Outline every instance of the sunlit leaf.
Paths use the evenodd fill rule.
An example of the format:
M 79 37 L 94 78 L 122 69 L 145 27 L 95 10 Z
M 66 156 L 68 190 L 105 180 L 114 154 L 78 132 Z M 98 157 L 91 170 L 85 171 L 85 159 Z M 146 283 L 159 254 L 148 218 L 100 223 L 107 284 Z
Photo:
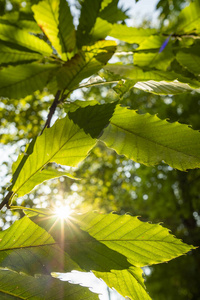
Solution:
M 198 75 L 200 74 L 200 56 L 196 53 L 192 53 L 192 51 L 191 51 L 188 53 L 182 52 L 184 51 L 179 51 L 176 56 L 176 58 L 181 65 L 185 67 L 191 72 Z
M 41 1 L 37 4 L 32 6 L 32 11 L 33 9 L 35 19 L 39 25 L 45 33 L 51 42 L 53 46 L 62 57 L 63 53 L 71 52 L 75 47 L 76 42 L 75 37 L 75 31 L 73 21 L 67 1 L 63 0 L 51 0 L 49 1 Z
M 158 53 L 160 48 L 166 40 L 166 36 L 158 35 L 150 35 L 142 42 L 140 44 L 138 48 L 136 48 L 136 51 L 139 51 L 146 50 L 146 52 L 150 51 L 155 50 L 156 53 Z M 169 47 L 169 44 L 168 45 Z
M 59 88 L 62 89 L 72 90 L 72 89 L 77 87 L 80 82 L 84 79 L 92 75 L 101 69 L 107 62 L 111 58 L 115 51 L 116 47 L 116 43 L 113 41 L 109 41 L 100 41 L 91 46 L 87 46 L 83 47 L 82 51 L 79 51 L 71 60 L 67 61 L 57 74 L 57 79 Z
M 163 45 L 166 41 L 166 37 L 160 36 L 150 36 L 143 42 L 140 45 L 136 50 L 139 51 L 134 54 L 134 65 L 137 65 L 141 67 L 155 68 L 161 70 L 166 70 L 174 58 L 174 53 L 173 55 L 172 49 L 170 45 L 165 46 L 165 47 L 161 52 L 160 50 Z M 140 53 L 143 49 L 145 52 Z
M 134 87 L 144 91 L 160 95 L 173 95 L 180 94 L 186 92 L 190 92 L 195 91 L 199 93 L 200 93 L 200 88 L 194 89 L 190 87 L 187 83 L 182 83 L 176 80 L 172 81 L 173 82 L 161 81 L 158 82 L 153 80 L 147 80 L 149 81 L 137 82 L 134 86 Z
M 42 135 L 38 137 L 34 146 L 33 152 L 26 160 L 24 165 L 20 171 L 18 176 L 10 188 L 13 192 L 18 194 L 19 197 L 31 191 L 37 181 L 37 185 L 38 184 L 45 180 L 49 179 L 42 170 L 47 163 L 54 162 L 61 164 L 71 166 L 75 166 L 87 156 L 89 150 L 95 145 L 96 141 L 88 135 L 81 129 L 66 117 L 65 118 L 57 121 L 54 126 L 50 128 L 45 130 Z
M 144 280 L 142 276 L 143 272 L 141 268 L 131 267 L 129 269 L 125 270 L 111 270 L 111 272 L 99 272 L 93 271 L 94 274 L 99 278 L 103 279 L 110 288 L 113 288 L 120 293 L 123 297 L 128 297 L 133 300 L 137 299 L 138 300 L 149 300 L 151 299 L 146 290 L 144 284 Z
M 112 24 L 111 24 L 107 21 L 98 17 L 96 20 L 95 24 L 91 31 L 91 39 L 95 41 L 103 39 L 105 39 L 107 35 L 108 36 L 112 28 Z
M 39 275 L 36 277 L 29 276 L 22 273 L 13 272 L 12 270 L 0 269 L 0 295 L 1 299 L 13 300 L 16 299 L 32 299 L 39 300 L 44 299 L 48 300 L 52 299 L 57 300 L 67 299 L 71 300 L 80 299 L 78 300 L 93 299 L 99 299 L 97 294 L 92 293 L 88 288 L 79 285 L 71 284 L 65 281 L 61 281 L 57 279 L 50 276 Z
M 23 48 L 15 48 L 13 44 L 1 41 L 0 44 L 0 64 L 6 65 L 11 64 L 21 63 L 25 63 L 41 59 L 42 57 L 42 55 L 38 53 L 30 51 L 26 51 L 29 49 Z
M 43 229 L 30 220 L 28 217 L 24 217 L 16 222 L 6 230 L 0 232 L 0 268 L 9 268 L 18 272 L 23 272 L 30 275 L 39 274 L 46 274 L 50 275 L 51 272 L 64 272 L 70 271 L 74 269 L 81 270 L 77 264 L 73 261 L 70 258 L 56 243 L 52 236 Z M 49 216 L 45 215 L 48 221 Z
M 199 91 L 200 83 L 196 80 L 192 80 L 189 78 L 176 73 L 172 71 L 152 70 L 146 71 L 141 68 L 130 65 L 113 64 L 109 64 L 104 67 L 105 71 L 106 70 L 113 73 L 118 75 L 120 79 L 124 78 L 134 80 L 137 88 L 154 93 L 169 94 L 175 94 L 188 91 L 195 90 Z M 144 87 L 142 82 L 144 82 L 145 89 Z M 167 82 L 166 84 L 165 86 L 165 82 Z
M 176 33 L 184 33 L 197 32 L 195 31 L 200 32 L 200 0 L 196 0 L 192 2 L 191 2 L 189 6 L 185 7 L 180 13 L 176 23 L 174 27 L 173 28 Z
M 80 268 L 86 271 L 94 270 L 102 272 L 109 272 L 113 269 L 118 270 L 122 270 L 130 267 L 131 265 L 123 254 L 121 254 L 116 251 L 111 249 L 99 241 L 98 241 L 86 232 L 80 229 L 79 225 L 76 224 L 78 215 L 74 215 L 70 216 L 65 221 L 59 220 L 55 217 L 48 218 L 39 216 L 32 216 L 31 212 L 31 220 L 51 234 L 55 241 L 70 257 L 73 261 L 77 263 Z
M 80 108 L 74 113 L 72 111 L 68 118 L 68 116 L 56 122 L 53 127 L 45 129 L 42 135 L 38 137 L 34 143 L 33 147 L 28 154 L 24 154 L 24 160 L 22 163 L 23 157 L 21 154 L 18 160 L 14 165 L 13 172 L 14 170 L 12 186 L 9 189 L 19 196 L 21 196 L 31 191 L 35 185 L 51 178 L 60 176 L 65 174 L 55 171 L 50 172 L 46 170 L 43 170 L 44 166 L 51 162 L 74 167 L 86 157 L 89 151 L 96 143 L 96 139 L 109 122 L 116 104 L 113 104 L 107 104 L 99 106 L 99 105 L 87 107 L 84 110 Z M 98 110 L 98 118 L 95 116 Z M 72 122 L 69 117 L 73 120 Z
M 154 68 L 161 70 L 166 70 L 174 58 L 174 56 L 172 52 L 170 51 L 166 51 L 168 52 L 156 53 L 135 53 L 134 56 L 134 65 L 136 65 L 142 67 Z
M 169 230 L 158 224 L 151 224 L 147 222 L 142 222 L 136 217 L 125 215 L 107 214 L 109 215 L 94 213 L 86 213 L 76 217 L 82 230 L 87 232 L 98 241 L 104 244 L 108 247 L 124 255 L 132 265 L 139 267 L 164 262 L 190 251 L 193 247 L 183 243 L 181 240 L 177 239 L 169 233 Z
M 5 21 L 4 20 L 0 20 L 0 39 L 10 42 L 15 43 L 18 45 L 25 47 L 33 51 L 41 53 L 45 55 L 49 55 L 53 52 L 50 46 L 42 40 L 35 36 L 30 34 L 26 31 L 19 28 L 13 25 L 11 25 Z
M 139 28 L 129 27 L 125 25 L 119 24 L 114 24 L 110 33 L 108 34 L 113 37 L 131 44 L 134 43 L 139 44 L 147 38 L 152 34 L 154 34 L 157 32 L 156 29 L 147 29 Z
M 191 129 L 187 125 L 179 124 L 178 122 L 174 123 L 170 123 L 165 120 L 161 120 L 157 116 L 153 116 L 149 114 L 139 115 L 136 111 L 117 106 L 114 114 L 110 121 L 110 125 L 105 130 L 103 136 L 99 139 L 105 142 L 107 146 L 116 150 L 118 154 L 123 154 L 137 162 L 150 166 L 157 164 L 162 161 L 163 161 L 172 167 L 181 170 L 191 169 L 200 167 L 200 133 Z
M 0 70 L 0 90 L 1 96 L 17 99 L 24 97 L 31 94 L 37 90 L 42 90 L 46 85 L 49 80 L 53 77 L 54 73 L 60 66 L 53 64 L 39 64 L 33 63 L 31 64 L 27 64 L 15 66 L 11 66 L 7 68 Z

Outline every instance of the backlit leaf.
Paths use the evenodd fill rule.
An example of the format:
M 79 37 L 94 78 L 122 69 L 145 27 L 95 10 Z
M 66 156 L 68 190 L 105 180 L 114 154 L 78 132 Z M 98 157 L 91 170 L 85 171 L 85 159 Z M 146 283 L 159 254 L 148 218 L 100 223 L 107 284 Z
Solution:
M 179 51 L 176 56 L 176 58 L 181 65 L 185 67 L 191 72 L 198 75 L 200 74 L 200 56 L 196 53 L 192 53 L 192 51 L 191 51 L 188 53 L 182 52 L 184 51 Z
M 173 95 L 180 94 L 186 92 L 190 92 L 195 91 L 199 93 L 200 93 L 200 88 L 194 89 L 190 87 L 187 83 L 182 83 L 176 80 L 172 81 L 173 82 L 162 81 L 156 82 L 158 81 L 148 80 L 150 81 L 137 82 L 134 86 L 134 87 L 144 91 L 160 95 Z
M 0 39 L 10 42 L 15 43 L 18 45 L 25 47 L 33 51 L 41 53 L 45 55 L 49 55 L 53 52 L 50 46 L 42 40 L 35 36 L 30 34 L 26 31 L 19 28 L 13 25 L 11 25 L 5 21 L 4 20 L 0 20 Z
M 53 76 L 55 71 L 59 68 L 58 65 L 52 64 L 39 64 L 34 63 L 30 64 L 27 64 L 15 66 L 11 66 L 7 68 L 0 70 L 0 92 L 1 96 L 6 97 L 17 99 L 24 97 L 31 94 L 37 90 L 41 90 L 45 87 L 47 83 Z
M 45 180 L 46 176 L 42 170 L 47 163 L 53 162 L 74 167 L 87 156 L 89 150 L 95 145 L 96 141 L 88 135 L 81 129 L 76 125 L 66 117 L 56 122 L 53 127 L 45 129 L 42 135 L 38 137 L 36 141 L 34 146 L 33 153 L 28 156 L 24 165 L 21 169 L 18 176 L 10 188 L 13 192 L 19 196 L 21 196 L 31 191 L 36 182 L 38 184 Z M 38 181 L 43 180 L 40 182 Z
M 173 28 L 176 33 L 181 33 L 200 32 L 200 0 L 196 0 L 192 2 L 191 2 L 189 6 L 185 7 L 180 13 L 176 24 Z
M 130 65 L 113 64 L 109 64 L 104 67 L 104 69 L 110 72 L 118 75 L 120 79 L 124 78 L 134 80 L 137 88 L 154 93 L 169 94 L 175 94 L 188 91 L 195 90 L 198 92 L 200 87 L 200 83 L 196 80 L 192 80 L 189 78 L 176 73 L 172 71 L 152 70 L 146 71 L 141 68 Z M 144 81 L 144 86 L 143 84 Z
M 99 300 L 98 295 L 93 293 L 87 288 L 79 285 L 71 284 L 65 281 L 61 281 L 57 279 L 50 276 L 40 275 L 36 277 L 28 276 L 22 273 L 13 272 L 13 271 L 5 269 L 0 269 L 0 296 L 2 300 L 5 299 L 9 300 L 20 299 L 32 299 L 39 300 L 43 299 L 48 300 L 52 299 L 57 300 L 62 300 L 64 299 L 73 300 L 77 299 L 82 300 L 88 299 L 90 300 L 94 299 Z
M 69 256 L 57 245 L 55 241 L 50 234 L 30 220 L 28 217 L 24 217 L 16 222 L 6 230 L 0 232 L 0 268 L 9 268 L 18 272 L 23 272 L 30 275 L 34 276 L 34 274 L 46 274 L 50 275 L 51 272 L 64 272 L 70 271 L 74 269 L 81 270 L 75 262 L 71 260 Z M 48 220 L 49 215 L 45 215 Z
M 154 34 L 157 32 L 156 29 L 147 29 L 139 28 L 129 27 L 125 25 L 119 24 L 114 24 L 110 33 L 108 34 L 113 37 L 131 44 L 134 43 L 139 44 L 147 38 L 152 34 Z
M 66 174 L 56 171 L 43 170 L 44 166 L 51 162 L 74 167 L 86 157 L 89 151 L 96 143 L 96 139 L 108 123 L 113 113 L 116 103 L 108 104 L 92 106 L 89 106 L 84 109 L 80 107 L 77 111 L 71 113 L 64 118 L 57 121 L 51 128 L 46 128 L 41 136 L 38 137 L 27 154 L 21 155 L 18 160 L 14 165 L 13 172 L 14 170 L 12 186 L 8 189 L 21 196 L 31 191 L 34 186 L 46 180 Z M 96 112 L 98 112 L 98 117 L 96 116 Z
M 67 61 L 57 74 L 58 85 L 60 89 L 64 89 L 71 90 L 77 87 L 80 82 L 84 79 L 92 75 L 100 70 L 107 62 L 111 58 L 115 51 L 116 47 L 116 43 L 113 41 L 104 40 L 106 41 L 100 41 L 91 46 L 84 46 L 82 50 L 77 53 L 71 60 Z
M 78 223 L 83 230 L 87 232 L 98 241 L 104 244 L 108 247 L 124 255 L 132 265 L 139 267 L 164 262 L 190 251 L 193 247 L 183 243 L 181 240 L 177 239 L 169 233 L 169 230 L 157 224 L 151 224 L 147 222 L 143 222 L 138 219 L 139 218 L 126 215 L 107 214 L 109 215 L 94 213 L 88 213 L 77 216 Z
M 44 1 L 46 0 L 38 2 L 40 3 L 32 6 L 32 11 L 33 9 L 35 19 L 39 25 L 45 33 L 51 42 L 53 46 L 61 56 L 61 57 L 66 58 L 61 54 L 71 52 L 75 47 L 76 42 L 75 37 L 75 31 L 73 21 L 67 1 L 63 0 L 54 0 Z
M 162 161 L 163 161 L 172 167 L 181 170 L 186 170 L 200 167 L 200 133 L 191 129 L 187 125 L 179 124 L 178 122 L 174 123 L 170 123 L 165 120 L 161 120 L 157 116 L 153 116 L 149 114 L 139 115 L 136 111 L 117 106 L 114 114 L 110 121 L 110 125 L 104 130 L 104 133 L 100 140 L 104 141 L 107 146 L 116 150 L 118 154 L 122 154 L 135 161 L 150 166 L 157 164 Z
M 26 51 L 29 49 L 23 48 L 15 48 L 13 44 L 1 41 L 0 44 L 0 64 L 6 65 L 10 64 L 23 63 L 32 62 L 30 61 L 38 60 L 42 58 L 42 55 L 38 53 L 30 51 Z
M 113 288 L 120 293 L 123 297 L 128 297 L 133 300 L 137 299 L 138 300 L 149 300 L 151 299 L 146 290 L 144 284 L 144 280 L 142 276 L 143 272 L 141 268 L 131 267 L 129 269 L 125 270 L 111 270 L 111 272 L 99 272 L 93 271 L 94 274 L 99 278 L 103 279 L 110 288 Z

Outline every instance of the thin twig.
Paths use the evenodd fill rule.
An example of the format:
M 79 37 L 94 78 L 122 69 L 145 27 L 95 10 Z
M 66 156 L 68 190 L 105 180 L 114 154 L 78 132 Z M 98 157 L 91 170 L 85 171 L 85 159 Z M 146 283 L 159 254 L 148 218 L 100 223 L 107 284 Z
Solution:
M 55 112 L 56 108 L 60 101 L 59 99 L 61 91 L 60 90 L 56 93 L 55 98 L 50 108 L 49 113 L 47 117 L 47 119 L 45 123 L 44 127 L 41 133 L 42 134 L 45 128 L 49 128 L 50 126 L 51 120 L 53 116 L 53 115 Z
M 10 207 L 9 205 L 10 201 L 11 197 L 12 199 L 13 193 L 11 190 L 9 193 L 8 191 L 8 193 L 3 200 L 0 205 L 0 210 L 6 205 L 9 210 Z

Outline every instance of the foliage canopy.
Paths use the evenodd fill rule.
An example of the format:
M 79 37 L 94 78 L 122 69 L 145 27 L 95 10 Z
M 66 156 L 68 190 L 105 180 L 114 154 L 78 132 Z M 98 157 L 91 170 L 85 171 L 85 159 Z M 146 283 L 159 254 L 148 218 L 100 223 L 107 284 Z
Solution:
M 145 287 L 142 267 L 165 262 L 187 253 L 195 247 L 184 243 L 159 224 L 150 224 L 130 215 L 104 214 L 92 212 L 74 212 L 67 218 L 59 218 L 51 208 L 45 209 L 14 206 L 16 199 L 29 193 L 38 185 L 45 181 L 62 176 L 72 177 L 62 166 L 75 167 L 85 160 L 98 142 L 102 142 L 109 148 L 135 162 L 148 166 L 154 166 L 162 162 L 182 172 L 200 167 L 200 133 L 187 125 L 162 119 L 154 114 L 141 114 L 137 111 L 123 106 L 124 95 L 131 89 L 140 90 L 157 95 L 181 95 L 186 92 L 196 94 L 200 92 L 199 76 L 200 72 L 199 40 L 200 36 L 200 1 L 196 0 L 182 10 L 176 21 L 158 29 L 129 27 L 125 24 L 126 12 L 118 8 L 118 0 L 85 0 L 80 2 L 80 16 L 78 26 L 75 26 L 68 1 L 63 0 L 28 1 L 26 8 L 15 12 L 3 14 L 0 19 L 0 96 L 10 102 L 22 99 L 26 103 L 37 98 L 37 93 L 53 100 L 49 112 L 45 125 L 40 134 L 32 136 L 31 141 L 13 164 L 11 184 L 0 206 L 23 211 L 25 216 L 0 233 L 0 293 L 4 299 L 98 299 L 97 295 L 84 287 L 59 280 L 54 273 L 76 270 L 85 272 L 92 271 L 96 277 L 104 280 L 109 287 L 114 288 L 123 296 L 132 299 L 151 299 Z M 96 87 L 108 84 L 117 94 L 117 101 L 106 99 L 102 101 L 86 99 L 73 101 L 72 92 L 82 88 Z M 50 127 L 51 120 L 58 105 L 67 113 L 63 118 L 58 118 L 54 125 Z M 109 59 L 117 55 L 125 56 L 121 62 Z M 124 46 L 128 51 L 122 51 Z M 6 143 L 6 139 L 1 142 Z

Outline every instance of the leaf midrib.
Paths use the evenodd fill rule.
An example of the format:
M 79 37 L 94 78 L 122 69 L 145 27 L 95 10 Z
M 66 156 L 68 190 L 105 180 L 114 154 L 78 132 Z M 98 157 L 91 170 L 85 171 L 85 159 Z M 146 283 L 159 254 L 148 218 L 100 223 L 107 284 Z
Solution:
M 26 300 L 28 299 L 15 294 L 8 291 L 6 291 L 0 288 L 0 292 L 6 295 L 10 295 L 11 296 L 16 298 L 14 299 L 18 298 L 16 299 L 21 299 Z
M 59 23 L 57 19 L 56 18 L 51 5 L 50 1 L 48 0 L 51 11 L 54 18 L 55 24 L 56 22 L 56 27 L 58 34 L 56 37 L 58 38 L 58 41 L 61 47 L 61 54 L 62 52 L 62 46 L 66 51 L 63 52 L 67 52 L 66 48 L 65 47 L 63 36 L 61 33 L 61 32 L 58 25 L 59 25 Z M 60 7 L 59 5 L 58 7 L 58 19 L 59 17 L 59 13 Z M 60 40 L 59 38 L 60 35 Z M 60 5 L 60 3 L 58 4 Z
M 147 140 L 147 141 L 157 145 L 164 148 L 168 149 L 172 151 L 174 151 L 178 153 L 182 153 L 180 154 L 191 157 L 195 159 L 199 158 L 200 157 L 189 154 L 185 154 L 184 152 L 174 149 L 170 147 L 168 147 L 152 140 L 148 138 L 144 138 L 144 137 L 129 130 L 119 126 L 120 125 L 116 125 L 114 122 L 110 122 L 110 124 L 117 127 L 122 130 L 132 134 L 142 139 Z
M 49 55 L 49 54 L 50 53 L 45 50 L 40 49 L 42 50 L 40 50 L 36 49 L 30 42 L 27 46 L 27 43 L 23 43 L 25 42 L 14 39 L 15 42 L 19 45 L 23 46 L 23 47 L 31 49 L 36 52 L 40 53 L 42 53 L 40 52 L 45 53 Z M 48 47 L 48 44 L 47 43 L 33 35 L 31 35 L 26 32 L 25 32 L 21 29 L 9 24 L 10 25 L 0 24 L 1 25 L 9 26 L 13 27 L 13 30 L 17 29 L 17 30 L 22 32 L 23 33 L 27 34 L 27 37 L 32 38 L 36 41 L 41 43 L 42 41 L 44 42 L 44 44 L 42 43 L 44 45 Z M 6 42 L 7 40 L 7 36 L 4 32 L 4 35 L 1 31 L 0 34 L 0 36 L 6 37 Z M 9 37 L 9 42 L 10 40 L 10 35 Z
M 67 143 L 82 129 L 80 129 L 74 133 L 59 149 L 55 152 L 54 153 L 49 159 L 46 163 L 45 163 L 39 168 L 28 178 L 27 179 L 19 188 L 15 191 L 13 197 L 21 188 L 22 187 L 30 180 L 31 176 L 32 177 L 50 162 L 53 158 L 66 144 Z M 30 157 L 32 155 L 31 153 Z
M 13 83 L 6 86 L 4 86 L 0 87 L 0 91 L 2 89 L 7 89 L 5 88 L 11 87 L 17 84 L 19 84 L 33 78 L 34 77 L 39 75 L 37 74 L 41 74 L 49 71 L 50 69 L 47 68 L 47 69 L 41 71 L 37 73 L 35 73 L 29 77 L 27 77 L 19 81 Z
M 93 244 L 97 243 L 116 242 L 152 242 L 168 244 L 176 245 L 180 246 L 182 244 L 174 242 L 169 242 L 162 240 L 152 240 L 144 239 L 140 240 L 132 239 L 99 239 L 95 241 L 91 241 L 90 239 L 85 239 L 83 240 L 75 240 L 77 241 L 72 240 L 64 241 L 64 245 L 68 245 L 69 243 L 73 244 L 88 243 Z M 19 246 L 1 249 L 0 248 L 0 252 L 8 251 L 12 250 L 27 249 L 40 247 L 51 246 L 56 246 L 56 245 L 60 246 L 60 243 L 58 242 L 53 242 L 51 243 L 41 244 L 35 245 Z M 63 243 L 62 244 L 63 246 Z

